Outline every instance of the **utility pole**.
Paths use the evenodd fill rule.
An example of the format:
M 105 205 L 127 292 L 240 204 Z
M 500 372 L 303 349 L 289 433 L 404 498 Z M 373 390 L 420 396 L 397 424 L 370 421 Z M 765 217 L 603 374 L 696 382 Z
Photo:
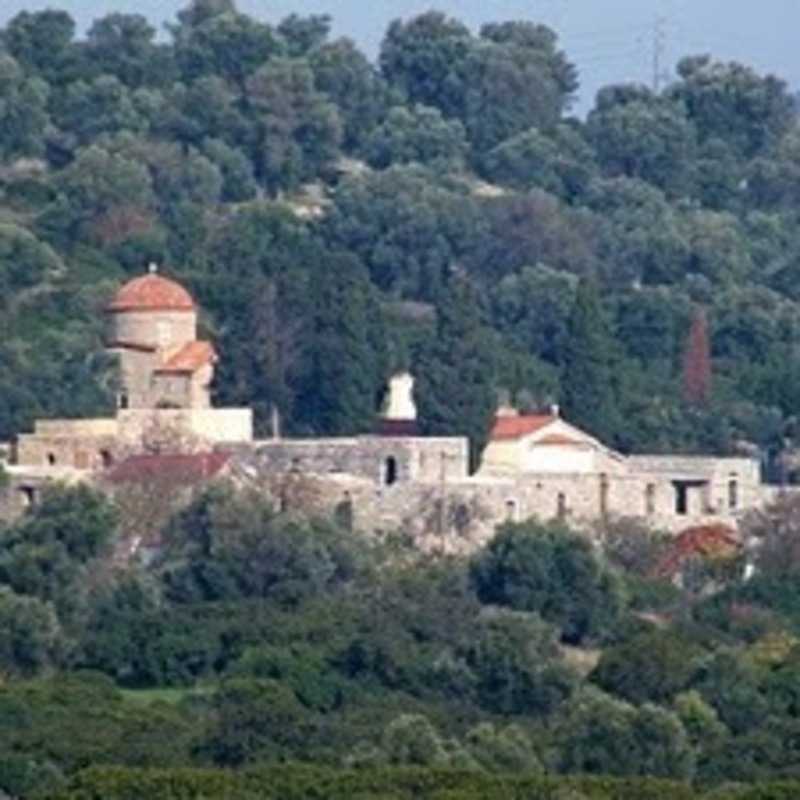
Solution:
M 667 20 L 663 15 L 659 15 L 656 19 L 654 26 L 653 37 L 653 90 L 656 95 L 660 92 L 663 78 L 666 76 L 663 67 L 666 52 L 667 34 Z

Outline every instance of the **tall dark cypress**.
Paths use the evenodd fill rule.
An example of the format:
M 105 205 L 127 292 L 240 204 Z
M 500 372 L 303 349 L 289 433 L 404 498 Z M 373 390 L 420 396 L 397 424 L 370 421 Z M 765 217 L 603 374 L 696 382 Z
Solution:
M 493 333 L 483 322 L 479 298 L 466 277 L 453 277 L 439 302 L 436 336 L 424 350 L 414 367 L 417 377 L 417 397 L 422 429 L 427 434 L 469 436 L 471 467 L 476 469 L 486 439 L 496 404 L 495 369 L 497 352 Z
M 371 431 L 374 427 L 378 400 L 386 378 L 386 350 L 385 331 L 380 304 L 366 272 L 358 260 L 350 256 L 330 257 L 315 279 L 314 331 L 312 337 L 311 368 L 303 398 L 304 415 L 309 429 L 320 434 L 337 435 Z
M 583 280 L 578 287 L 568 327 L 561 383 L 561 399 L 564 416 L 569 422 L 587 430 L 609 444 L 615 441 L 618 429 L 618 415 L 615 400 L 615 377 L 613 372 L 614 344 L 602 306 L 596 284 L 590 280 Z

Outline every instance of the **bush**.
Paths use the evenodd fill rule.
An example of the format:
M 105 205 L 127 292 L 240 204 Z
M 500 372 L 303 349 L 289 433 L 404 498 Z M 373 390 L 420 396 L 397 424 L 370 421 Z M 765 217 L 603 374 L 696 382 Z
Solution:
M 546 621 L 558 626 L 565 641 L 574 643 L 611 637 L 625 607 L 619 578 L 603 565 L 587 539 L 558 523 L 542 523 L 531 521 L 521 524 L 505 524 L 484 550 L 472 560 L 471 576 L 481 602 L 510 607 L 517 610 L 537 612 Z

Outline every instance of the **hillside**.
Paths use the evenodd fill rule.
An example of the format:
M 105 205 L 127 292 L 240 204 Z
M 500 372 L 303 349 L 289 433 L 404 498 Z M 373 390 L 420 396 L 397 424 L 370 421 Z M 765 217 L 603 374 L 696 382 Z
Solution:
M 571 417 L 626 451 L 730 451 L 744 443 L 770 458 L 793 443 L 800 378 L 794 357 L 798 338 L 797 252 L 798 134 L 793 100 L 781 80 L 708 57 L 686 58 L 677 68 L 681 78 L 658 95 L 641 86 L 604 88 L 585 124 L 568 115 L 579 78 L 552 30 L 528 23 L 487 24 L 478 34 L 435 12 L 389 27 L 376 65 L 346 40 L 330 40 L 327 18 L 288 18 L 275 28 L 238 13 L 229 0 L 202 0 L 185 9 L 166 43 L 141 16 L 108 15 L 78 41 L 70 15 L 57 11 L 19 14 L 3 29 L 0 68 L 0 322 L 0 439 L 11 437 L 38 416 L 89 414 L 108 406 L 114 376 L 101 354 L 102 304 L 119 282 L 155 261 L 187 284 L 209 312 L 204 324 L 226 357 L 216 390 L 221 401 L 254 405 L 263 429 L 274 403 L 290 433 L 344 433 L 368 429 L 387 374 L 408 365 L 418 374 L 422 421 L 427 432 L 468 433 L 479 446 L 498 392 L 510 393 L 525 408 L 561 399 Z M 683 358 L 691 320 L 702 312 L 709 318 L 714 390 L 698 399 L 684 389 Z M 570 336 L 572 304 L 579 281 L 595 282 L 603 301 L 592 330 Z M 582 386 L 570 386 L 570 362 L 591 349 L 595 382 L 607 389 L 606 411 L 598 415 Z M 449 400 L 454 375 L 463 391 L 456 407 Z
M 223 353 L 214 390 L 219 404 L 253 405 L 263 432 L 277 408 L 286 433 L 332 435 L 370 430 L 386 377 L 402 368 L 416 374 L 422 432 L 469 435 L 477 454 L 500 396 L 527 410 L 559 402 L 567 418 L 625 452 L 744 452 L 760 456 L 772 479 L 791 479 L 800 397 L 800 141 L 795 100 L 780 79 L 704 56 L 681 61 L 678 80 L 658 94 L 634 85 L 605 88 L 585 122 L 569 116 L 580 78 L 552 30 L 526 22 L 489 25 L 477 32 L 434 12 L 390 25 L 375 65 L 347 39 L 331 39 L 328 19 L 289 17 L 275 27 L 237 13 L 232 0 L 193 0 L 164 42 L 142 17 L 111 14 L 78 39 L 70 15 L 56 10 L 19 14 L 0 34 L 0 441 L 11 438 L 38 417 L 101 414 L 114 405 L 116 367 L 103 353 L 103 307 L 119 285 L 154 262 L 189 288 L 204 311 L 202 335 Z M 210 481 L 171 506 L 158 491 L 125 503 L 88 487 L 50 487 L 20 519 L 0 525 L 0 792 L 22 798 L 174 797 L 389 798 L 732 798 L 797 796 L 800 663 L 800 506 L 790 496 L 741 524 L 747 547 L 685 547 L 627 520 L 607 519 L 586 537 L 553 520 L 509 523 L 469 559 L 420 553 L 402 529 L 367 539 L 336 519 L 308 519 L 272 507 L 256 492 Z M 119 542 L 144 506 L 158 533 L 142 559 L 120 557 Z

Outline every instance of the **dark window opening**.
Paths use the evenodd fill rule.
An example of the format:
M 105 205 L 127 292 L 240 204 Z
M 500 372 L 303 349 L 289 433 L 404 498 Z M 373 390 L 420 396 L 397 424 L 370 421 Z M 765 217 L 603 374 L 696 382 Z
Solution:
M 734 510 L 738 508 L 739 504 L 739 490 L 738 481 L 735 479 L 731 479 L 728 484 L 728 506 L 730 510 Z
M 106 450 L 101 450 L 99 455 L 103 469 L 107 469 L 114 465 L 114 460 L 113 456 L 110 451 Z
M 567 503 L 565 494 L 559 493 L 557 497 L 557 517 L 560 519 L 566 516 L 567 510 Z
M 120 409 L 128 409 L 129 405 L 129 398 L 127 393 L 120 393 L 118 399 L 118 405 Z
M 385 462 L 384 467 L 384 483 L 386 486 L 390 486 L 396 483 L 398 478 L 398 468 L 396 459 L 393 457 L 388 457 Z
M 688 515 L 688 486 L 684 484 L 676 484 L 675 487 L 676 494 L 675 503 L 675 510 L 678 515 Z
M 606 516 L 608 512 L 609 484 L 608 476 L 605 474 L 601 474 L 600 479 L 600 512 L 601 516 Z
M 48 453 L 47 457 L 47 461 L 48 465 L 52 466 L 56 465 L 57 461 L 55 454 L 51 452 L 52 453 Z
M 517 501 L 513 499 L 506 500 L 506 517 L 507 521 L 514 522 L 518 521 L 517 520 L 518 515 L 517 508 L 518 510 Z
M 19 488 L 19 490 L 23 499 L 23 504 L 27 507 L 35 505 L 36 499 L 36 492 L 34 488 L 29 486 L 23 486 Z

